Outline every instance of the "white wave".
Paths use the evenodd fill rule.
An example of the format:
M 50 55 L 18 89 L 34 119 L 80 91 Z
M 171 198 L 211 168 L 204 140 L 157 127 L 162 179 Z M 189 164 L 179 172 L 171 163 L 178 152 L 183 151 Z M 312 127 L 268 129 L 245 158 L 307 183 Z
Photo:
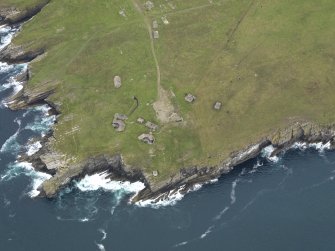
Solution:
M 117 206 L 113 206 L 110 211 L 110 214 L 113 215 L 115 211 L 116 207 Z M 118 206 L 118 203 L 117 204 Z
M 13 90 L 10 96 L 12 96 L 20 92 L 23 88 L 23 83 L 16 80 L 14 76 L 13 76 L 9 78 L 8 82 L 0 86 L 0 92 L 8 89 L 12 88 Z M 5 101 L 3 102 L 5 106 L 9 106 L 7 105 L 10 104 L 10 102 L 7 102 Z
M 3 25 L 1 26 L 0 27 L 0 33 L 8 33 L 11 29 L 11 27 Z
M 26 154 L 29 156 L 31 156 L 37 152 L 42 148 L 42 143 L 41 145 L 40 141 L 37 141 L 29 145 L 26 146 L 27 150 Z
M 15 35 L 16 29 L 13 29 L 9 27 L 5 26 L 0 28 L 0 34 L 2 35 L 0 39 L 0 51 L 6 47 L 8 45 L 9 45 L 12 40 L 13 36 Z
M 190 192 L 197 191 L 201 189 L 203 185 L 198 183 L 196 184 L 194 184 L 192 188 L 187 192 Z
M 52 108 L 48 105 L 46 104 L 44 105 L 40 105 L 33 108 L 35 110 L 33 111 L 38 111 L 42 112 L 43 115 L 48 116 L 49 112 L 51 109 Z
M 321 153 L 325 151 L 326 150 L 330 150 L 331 148 L 331 144 L 330 142 L 324 143 L 320 142 L 314 143 L 309 143 L 309 144 L 305 142 L 297 142 L 293 144 L 291 148 L 294 149 L 298 149 L 302 151 L 303 151 L 309 148 L 313 148 Z
M 252 170 L 251 170 L 247 173 L 251 174 L 256 172 L 258 168 L 259 167 L 263 166 L 263 163 L 258 160 L 257 159 L 257 163 L 253 166 Z
M 156 198 L 145 200 L 140 200 L 134 204 L 140 207 L 150 207 L 154 209 L 158 209 L 162 207 L 170 206 L 174 206 L 177 202 L 182 200 L 187 193 L 197 191 L 202 188 L 203 184 L 199 183 L 195 184 L 185 192 L 185 185 L 180 186 L 178 189 L 171 190 L 156 197 Z M 211 182 L 216 182 L 217 180 L 215 179 Z M 207 183 L 203 183 L 206 184 L 209 182 L 205 182 Z
M 103 244 L 96 243 L 97 246 L 100 251 L 105 251 L 105 248 Z
M 275 163 L 279 161 L 279 157 L 277 156 L 271 156 L 271 155 L 276 149 L 271 145 L 268 146 L 262 149 L 261 154 L 261 156 L 266 158 L 268 160 L 272 162 L 276 162 Z
M 49 114 L 50 109 L 51 111 L 51 107 L 49 105 L 45 104 L 46 105 L 41 105 L 28 108 L 27 110 L 23 115 L 23 117 L 26 117 L 29 113 L 34 112 L 40 112 L 43 114 L 41 115 L 48 116 Z
M 0 73 L 9 72 L 7 71 L 13 70 L 15 66 L 14 65 L 10 65 L 6 63 L 2 62 L 0 62 Z
M 40 172 L 34 171 L 33 170 L 31 177 L 33 178 L 32 189 L 28 194 L 31 198 L 37 197 L 40 193 L 40 191 L 38 189 L 44 181 L 45 181 L 51 178 L 52 176 L 48 174 Z
M 46 180 L 51 178 L 52 176 L 48 174 L 36 171 L 33 167 L 31 163 L 25 162 L 20 162 L 16 161 L 16 162 L 10 164 L 8 168 L 6 173 L 0 177 L 1 182 L 2 181 L 8 181 L 16 177 L 21 175 L 25 175 L 31 178 L 32 179 L 32 183 L 30 185 L 30 190 L 27 194 L 31 197 L 35 197 L 38 196 L 40 192 L 38 190 L 39 186 Z
M 6 196 L 4 196 L 3 201 L 4 207 L 9 207 L 11 205 L 11 201 L 6 198 Z
M 107 179 L 108 173 L 106 172 L 96 174 L 92 175 L 87 175 L 82 179 L 80 181 L 76 182 L 76 187 L 80 190 L 84 192 L 87 191 L 95 191 L 101 189 L 108 191 L 122 191 L 127 194 L 136 193 L 144 189 L 145 185 L 141 182 L 137 182 L 131 183 L 127 181 L 124 182 L 120 181 L 113 181 L 108 178 Z
M 207 183 L 211 184 L 214 184 L 218 182 L 219 180 L 220 179 L 216 178 L 211 180 Z
M 159 196 L 160 198 L 157 199 L 141 200 L 134 204 L 140 207 L 150 207 L 156 209 L 163 207 L 169 206 L 173 206 L 185 196 L 181 192 L 183 189 L 184 191 L 185 185 L 184 185 L 175 191 L 170 191 Z
M 308 148 L 308 144 L 304 142 L 296 142 L 290 147 L 293 149 L 298 149 L 303 151 L 304 150 Z
M 214 227 L 214 225 L 210 226 L 200 237 L 202 239 L 208 236 L 212 231 Z
M 214 217 L 214 220 L 220 220 L 224 214 L 228 211 L 230 207 L 228 206 L 226 206 L 218 215 Z
M 64 218 L 60 216 L 57 216 L 56 219 L 60 221 L 77 221 L 82 222 L 82 223 L 91 221 L 92 220 L 86 217 L 82 218 L 77 219 L 79 218 Z
M 313 143 L 309 144 L 309 147 L 314 148 L 319 151 L 322 152 L 325 150 L 330 150 L 331 148 L 331 144 L 332 143 L 328 142 L 324 144 L 321 142 L 317 143 Z
M 97 230 L 102 234 L 102 236 L 101 241 L 105 240 L 107 238 L 107 234 L 105 230 L 100 228 L 100 229 Z
M 30 123 L 27 124 L 24 129 L 30 130 L 36 132 L 41 133 L 42 136 L 44 136 L 50 129 L 54 124 L 56 120 L 56 116 L 54 115 L 50 115 L 52 116 L 36 116 L 34 120 L 34 122 Z
M 188 243 L 188 241 L 183 241 L 185 242 L 181 242 L 175 245 L 174 247 L 178 247 L 187 245 Z
M 20 146 L 16 139 L 17 139 L 18 134 L 20 133 L 21 129 L 20 124 L 21 126 L 21 121 L 18 119 L 15 120 L 15 121 L 19 126 L 19 127 L 15 133 L 7 139 L 3 145 L 1 146 L 0 153 L 11 153 L 16 155 L 18 152 L 20 148 Z
M 239 181 L 239 179 L 236 179 L 236 180 L 232 182 L 232 187 L 230 195 L 231 200 L 231 204 L 234 204 L 236 201 L 236 188 L 237 184 Z

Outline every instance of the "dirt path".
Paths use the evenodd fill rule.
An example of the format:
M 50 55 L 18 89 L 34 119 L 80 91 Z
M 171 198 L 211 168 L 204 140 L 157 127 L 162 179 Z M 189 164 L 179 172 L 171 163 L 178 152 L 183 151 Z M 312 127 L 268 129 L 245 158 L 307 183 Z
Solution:
M 140 3 L 136 0 L 132 0 L 133 4 L 134 5 L 136 10 L 142 15 L 149 34 L 150 40 L 150 45 L 152 54 L 155 64 L 156 68 L 157 80 L 157 89 L 158 97 L 157 101 L 153 104 L 153 107 L 156 112 L 157 117 L 162 123 L 166 123 L 171 122 L 171 116 L 174 112 L 174 107 L 171 102 L 169 92 L 165 90 L 164 89 L 161 85 L 161 73 L 159 64 L 155 49 L 154 42 L 153 34 L 151 26 L 151 20 L 145 15 L 144 11 L 141 7 Z

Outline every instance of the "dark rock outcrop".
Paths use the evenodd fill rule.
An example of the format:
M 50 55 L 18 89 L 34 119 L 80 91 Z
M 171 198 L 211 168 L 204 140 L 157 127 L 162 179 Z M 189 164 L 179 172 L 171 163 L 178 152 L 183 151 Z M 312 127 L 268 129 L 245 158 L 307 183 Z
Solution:
M 0 25 L 6 24 L 8 25 L 12 25 L 24 22 L 30 19 L 41 11 L 50 1 L 51 0 L 41 0 L 40 2 L 33 6 L 22 10 L 19 10 L 15 8 L 7 8 L 0 10 Z
M 11 44 L 2 50 L 2 51 L 0 55 L 0 60 L 1 62 L 5 62 L 9 64 L 16 64 L 25 63 L 29 62 L 33 60 L 37 57 L 45 53 L 45 49 L 42 48 L 34 50 L 27 50 L 22 46 L 15 46 Z

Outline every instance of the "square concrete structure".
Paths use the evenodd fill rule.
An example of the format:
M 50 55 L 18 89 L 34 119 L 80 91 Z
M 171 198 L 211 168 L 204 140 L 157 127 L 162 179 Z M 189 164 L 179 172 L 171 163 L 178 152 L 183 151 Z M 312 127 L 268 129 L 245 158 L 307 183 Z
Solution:
M 146 127 L 153 131 L 156 131 L 158 129 L 158 125 L 155 124 L 149 121 L 147 121 L 145 125 Z
M 190 103 L 194 102 L 196 99 L 197 98 L 193 95 L 189 93 L 189 95 L 188 93 L 185 97 L 185 101 L 186 101 Z
M 152 24 L 152 28 L 154 29 L 158 29 L 158 24 L 157 20 L 154 20 Z
M 121 81 L 121 77 L 119 76 L 115 76 L 114 79 L 114 84 L 115 88 L 120 88 L 122 84 Z
M 214 108 L 216 110 L 220 110 L 222 106 L 222 103 L 217 101 L 216 103 L 215 101 Z
M 139 140 L 147 144 L 153 144 L 155 141 L 155 139 L 153 135 L 149 134 L 141 134 L 138 138 Z
M 153 31 L 153 35 L 154 39 L 158 39 L 159 37 L 159 32 L 157 31 Z
M 140 116 L 137 120 L 137 122 L 140 124 L 142 124 L 146 121 L 142 118 Z
M 154 8 L 154 3 L 151 1 L 146 1 L 144 5 L 145 9 L 149 11 L 153 8 Z

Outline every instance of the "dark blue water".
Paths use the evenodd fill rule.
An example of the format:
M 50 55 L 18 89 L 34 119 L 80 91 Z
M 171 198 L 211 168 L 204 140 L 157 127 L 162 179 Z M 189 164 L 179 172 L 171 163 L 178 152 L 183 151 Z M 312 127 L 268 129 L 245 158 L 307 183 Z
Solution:
M 0 113 L 0 250 L 35 250 L 86 250 L 239 250 L 334 250 L 335 244 L 335 152 L 319 151 L 313 148 L 304 150 L 292 149 L 276 162 L 272 162 L 262 157 L 247 162 L 215 183 L 204 185 L 200 190 L 188 194 L 174 205 L 157 208 L 141 207 L 127 204 L 130 195 L 120 188 L 113 192 L 107 189 L 82 192 L 76 185 L 63 191 L 58 198 L 52 201 L 40 198 L 31 198 L 38 183 L 46 177 L 15 161 L 18 154 L 29 151 L 29 139 L 46 133 L 53 119 L 46 116 L 46 107 L 14 112 L 1 105 Z M 1 64 L 0 69 L 0 100 L 4 100 L 12 92 L 15 85 L 11 77 L 24 69 L 24 65 L 11 67 Z

